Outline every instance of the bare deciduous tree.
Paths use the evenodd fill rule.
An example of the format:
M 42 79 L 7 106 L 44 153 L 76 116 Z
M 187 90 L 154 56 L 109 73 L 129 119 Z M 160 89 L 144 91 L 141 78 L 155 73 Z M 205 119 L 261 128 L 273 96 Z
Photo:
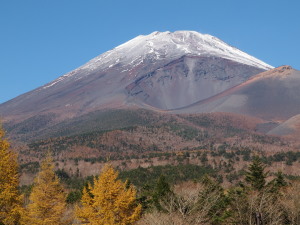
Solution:
M 218 190 L 214 190 L 210 192 L 207 191 L 207 187 L 201 184 L 197 183 L 188 182 L 183 184 L 177 185 L 174 188 L 173 193 L 160 200 L 160 204 L 166 213 L 154 212 L 144 215 L 143 219 L 137 224 L 144 225 L 152 224 L 159 225 L 168 225 L 199 224 L 205 225 L 212 224 L 210 220 L 214 213 L 219 213 L 216 211 L 212 213 L 212 208 L 219 202 L 221 198 L 221 194 Z M 205 196 L 202 195 L 205 193 Z
M 281 203 L 285 211 L 285 215 L 287 220 L 288 220 L 288 224 L 292 225 L 296 225 L 300 224 L 300 183 L 298 182 L 294 182 L 292 185 L 287 188 L 286 189 L 283 193 L 283 196 L 281 200 Z
M 260 191 L 252 190 L 244 193 L 240 190 L 236 190 L 231 193 L 231 199 L 232 197 L 231 206 L 232 217 L 230 218 L 230 222 L 234 224 L 247 225 L 255 225 L 257 224 L 262 225 L 266 224 L 271 225 L 279 225 L 284 224 L 284 219 L 282 206 L 278 200 L 277 194 L 271 192 L 269 188 L 266 188 Z

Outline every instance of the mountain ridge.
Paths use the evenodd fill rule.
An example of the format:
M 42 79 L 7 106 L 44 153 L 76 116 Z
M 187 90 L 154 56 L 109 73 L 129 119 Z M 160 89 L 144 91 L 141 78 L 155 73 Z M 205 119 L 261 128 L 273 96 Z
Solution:
M 189 113 L 201 113 L 221 111 L 224 112 L 233 112 L 252 116 L 264 119 L 283 122 L 285 120 L 300 113 L 300 99 L 296 96 L 299 96 L 300 75 L 300 71 L 298 71 L 289 66 L 282 66 L 277 68 L 258 74 L 245 82 L 228 89 L 216 95 L 188 106 L 191 109 L 184 108 L 174 112 L 175 113 L 180 113 L 180 110 L 186 110 L 191 112 Z M 247 105 L 247 101 L 253 101 L 252 106 Z M 255 110 L 260 110 L 260 113 L 255 112 Z

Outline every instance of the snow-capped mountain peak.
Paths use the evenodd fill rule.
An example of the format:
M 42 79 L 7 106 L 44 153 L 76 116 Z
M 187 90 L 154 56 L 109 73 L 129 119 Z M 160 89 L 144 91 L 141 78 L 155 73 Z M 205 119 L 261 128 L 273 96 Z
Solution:
M 148 35 L 140 35 L 125 43 L 95 58 L 83 66 L 82 69 L 93 69 L 104 66 L 112 67 L 114 64 L 121 63 L 124 65 L 129 64 L 135 64 L 139 61 L 141 61 L 145 58 L 151 57 L 156 60 L 159 60 L 163 58 L 176 58 L 184 55 L 209 56 L 215 56 L 224 58 L 248 65 L 257 67 L 266 70 L 273 68 L 273 67 L 240 50 L 229 45 L 217 38 L 208 34 L 203 34 L 193 31 L 191 31 L 161 32 L 156 31 Z
M 113 49 L 102 54 L 96 57 L 77 69 L 60 77 L 52 82 L 45 85 L 41 89 L 45 89 L 52 86 L 66 81 L 70 79 L 74 80 L 81 79 L 94 70 L 99 70 L 104 71 L 118 66 L 122 72 L 127 72 L 142 64 L 146 61 L 149 63 L 159 63 L 160 61 L 167 60 L 171 61 L 187 55 L 194 56 L 209 56 L 227 59 L 243 64 L 255 67 L 264 70 L 272 69 L 273 67 L 238 49 L 227 44 L 221 40 L 209 34 L 202 34 L 195 31 L 178 31 L 172 32 L 168 31 L 164 32 L 155 31 L 148 35 L 140 35 L 118 46 Z
M 272 68 L 273 67 L 229 45 L 213 36 L 192 31 L 160 32 L 156 31 L 148 35 L 140 35 L 119 46 L 96 57 L 80 67 L 35 90 L 24 94 L 2 105 L 0 109 L 0 114 L 21 117 L 27 117 L 50 111 L 64 117 L 71 117 L 95 110 L 118 107 L 127 107 L 134 106 L 167 110 L 175 110 L 209 98 L 246 81 L 254 75 Z

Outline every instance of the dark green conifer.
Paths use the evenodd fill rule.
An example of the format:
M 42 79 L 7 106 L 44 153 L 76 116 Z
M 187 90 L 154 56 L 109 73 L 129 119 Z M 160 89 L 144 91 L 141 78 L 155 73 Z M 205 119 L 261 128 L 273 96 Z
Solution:
M 265 187 L 266 183 L 265 177 L 266 178 L 268 174 L 268 173 L 264 171 L 265 169 L 265 167 L 258 156 L 257 158 L 257 156 L 253 158 L 252 162 L 249 166 L 249 168 L 247 172 L 246 173 L 246 179 L 245 177 L 246 182 L 250 184 L 253 189 L 257 190 L 261 190 Z
M 155 187 L 153 195 L 153 202 L 155 207 L 159 210 L 163 210 L 161 206 L 160 201 L 163 201 L 166 196 L 173 193 L 172 192 L 169 184 L 166 180 L 166 177 L 163 175 L 161 175 L 158 180 Z
M 275 179 L 274 180 L 274 184 L 277 188 L 281 188 L 287 186 L 288 184 L 284 178 L 283 174 L 280 170 L 276 175 Z
M 282 172 L 280 170 L 277 174 L 276 172 L 276 177 L 269 183 L 271 188 L 270 191 L 274 193 L 280 194 L 281 189 L 287 186 L 288 186 L 288 184 L 286 180 L 285 180 Z

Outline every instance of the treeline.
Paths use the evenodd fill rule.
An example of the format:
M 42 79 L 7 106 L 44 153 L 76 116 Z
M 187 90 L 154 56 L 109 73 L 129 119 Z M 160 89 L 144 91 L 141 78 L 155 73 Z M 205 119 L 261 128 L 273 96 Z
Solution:
M 164 174 L 166 177 L 166 181 L 171 185 L 182 182 L 192 180 L 197 181 L 201 180 L 204 175 L 208 175 L 213 178 L 220 182 L 223 180 L 222 176 L 218 174 L 217 170 L 212 169 L 210 166 L 202 166 L 190 164 L 181 164 L 177 165 L 153 166 L 147 168 L 139 167 L 135 169 L 127 170 L 120 170 L 118 178 L 124 182 L 129 182 L 135 186 L 137 190 L 138 198 L 148 197 L 144 195 L 147 192 L 154 189 L 155 185 L 161 174 Z M 92 183 L 94 179 L 99 176 L 90 176 L 82 178 L 78 172 L 74 176 L 70 176 L 64 169 L 59 169 L 54 171 L 62 183 L 68 191 L 67 198 L 66 200 L 68 204 L 72 204 L 80 202 L 82 196 L 82 192 L 84 188 L 88 183 Z M 31 186 L 32 185 L 26 186 L 25 185 L 21 187 L 21 191 L 28 196 L 30 194 Z M 144 190 L 148 190 L 145 193 Z
M 237 185 L 226 189 L 219 184 L 216 180 L 206 176 L 199 182 L 189 182 L 176 185 L 169 185 L 164 176 L 161 176 L 148 198 L 144 199 L 150 206 L 138 224 L 155 224 L 159 225 L 168 224 L 208 224 L 219 224 L 260 225 L 267 224 L 275 225 L 288 224 L 293 225 L 300 224 L 300 207 L 299 203 L 300 197 L 300 183 L 291 184 L 286 181 L 282 173 L 278 172 L 275 177 L 271 178 L 266 170 L 264 165 L 258 157 L 255 157 L 249 167 L 242 181 Z

